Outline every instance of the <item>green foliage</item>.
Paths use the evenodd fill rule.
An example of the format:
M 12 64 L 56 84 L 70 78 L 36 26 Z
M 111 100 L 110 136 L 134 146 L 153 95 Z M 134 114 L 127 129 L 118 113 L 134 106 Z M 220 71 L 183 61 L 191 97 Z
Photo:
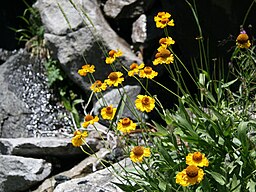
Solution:
M 63 105 L 71 114 L 74 120 L 75 126 L 80 126 L 80 115 L 77 109 L 77 105 L 82 103 L 85 101 L 83 100 L 78 98 L 79 96 L 73 91 L 72 86 L 70 83 L 65 83 L 68 81 L 66 76 L 60 67 L 58 61 L 54 60 L 50 58 L 51 59 L 46 60 L 44 64 L 47 73 L 48 81 L 48 86 L 51 87 L 55 88 L 55 90 L 57 90 Z
M 27 7 L 23 13 L 23 14 L 24 15 L 17 17 L 23 21 L 26 28 L 22 28 L 18 29 L 12 28 L 11 29 L 17 33 L 18 39 L 20 41 L 27 42 L 31 40 L 32 38 L 37 37 L 38 41 L 39 41 L 43 40 L 44 30 L 44 28 L 42 24 L 40 16 L 39 11 L 34 8 L 28 4 L 25 0 L 23 0 L 23 1 L 26 6 Z
M 44 64 L 45 67 L 47 72 L 48 82 L 48 86 L 51 87 L 55 82 L 59 80 L 60 81 L 62 81 L 64 79 L 60 69 L 59 68 L 58 66 L 57 68 L 57 61 L 52 59 L 48 59 L 50 60 L 47 60 Z
M 223 65 L 228 65 L 225 61 L 211 61 L 199 22 L 195 2 L 186 1 L 196 22 L 198 29 L 198 58 L 192 58 L 190 64 L 193 68 L 193 73 L 189 71 L 178 55 L 175 54 L 170 45 L 166 48 L 164 52 L 156 54 L 156 59 L 163 56 L 174 55 L 174 63 L 163 64 L 169 74 L 170 80 L 178 85 L 177 92 L 173 91 L 152 79 L 146 79 L 146 82 L 136 77 L 142 87 L 144 92 L 151 96 L 147 88 L 149 80 L 151 80 L 169 93 L 177 97 L 178 101 L 174 109 L 169 109 L 168 106 L 163 106 L 156 96 L 152 96 L 155 100 L 155 108 L 164 121 L 164 125 L 154 121 L 145 123 L 138 114 L 137 125 L 142 131 L 140 137 L 131 138 L 129 133 L 125 134 L 116 131 L 118 119 L 115 115 L 115 121 L 111 121 L 109 130 L 115 130 L 115 134 L 121 138 L 120 144 L 127 156 L 134 152 L 131 148 L 132 146 L 150 148 L 151 154 L 149 158 L 144 158 L 142 162 L 133 163 L 130 167 L 121 167 L 118 177 L 123 182 L 115 184 L 125 191 L 165 192 L 180 191 L 212 192 L 219 191 L 223 192 L 250 191 L 256 191 L 256 139 L 255 96 L 255 68 L 256 63 L 255 46 L 243 48 L 237 46 L 233 51 L 231 72 L 233 76 L 229 78 L 225 73 Z M 189 163 L 186 158 L 193 152 L 201 152 L 209 161 L 209 165 L 199 165 L 193 170 L 187 170 Z M 197 89 L 196 93 L 191 93 L 187 84 L 185 78 L 192 82 Z M 122 109 L 126 101 L 130 98 L 123 95 L 118 107 L 118 111 Z M 159 25 L 169 23 L 169 17 L 161 13 L 162 20 Z M 193 183 L 190 179 L 199 178 L 199 166 L 204 174 L 202 180 L 197 180 Z M 184 183 L 178 182 L 177 175 L 183 173 Z M 92 83 L 96 80 L 91 73 L 86 75 Z M 163 26 L 164 34 L 169 37 L 167 26 Z M 116 71 L 115 64 L 111 64 L 112 69 Z M 102 93 L 95 93 L 96 97 L 100 97 Z M 136 114 L 136 110 L 130 109 L 132 113 Z M 123 69 L 129 71 L 122 63 Z M 64 10 L 61 10 L 65 18 Z M 141 156 L 141 151 L 137 152 Z M 189 180 L 189 185 L 185 184 Z
M 69 90 L 68 92 L 67 87 L 64 87 L 60 89 L 60 94 L 62 103 L 66 109 L 70 112 L 74 121 L 76 127 L 80 127 L 80 114 L 77 109 L 76 106 L 78 104 L 84 103 L 84 100 L 82 99 L 77 99 L 78 95 L 76 94 L 71 90 Z

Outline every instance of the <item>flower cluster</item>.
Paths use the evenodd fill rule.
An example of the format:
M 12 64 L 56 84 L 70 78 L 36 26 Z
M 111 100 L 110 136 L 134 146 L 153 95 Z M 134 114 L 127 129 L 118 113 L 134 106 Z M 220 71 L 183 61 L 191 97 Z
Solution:
M 242 59 L 238 73 L 242 74 L 241 69 L 252 70 L 246 78 L 238 78 L 234 81 L 228 82 L 223 79 L 213 79 L 207 70 L 211 69 L 204 47 L 202 34 L 197 38 L 200 58 L 190 59 L 193 65 L 193 75 L 186 67 L 179 57 L 172 49 L 176 42 L 173 38 L 169 36 L 167 27 L 175 25 L 170 13 L 160 11 L 154 18 L 157 28 L 164 29 L 165 37 L 160 38 L 151 63 L 131 62 L 130 66 L 123 65 L 119 58 L 123 54 L 121 50 L 111 50 L 106 54 L 105 63 L 111 67 L 112 71 L 105 75 L 104 80 L 98 80 L 94 78 L 95 67 L 91 65 L 85 65 L 77 72 L 83 77 L 87 76 L 91 84 L 90 89 L 94 95 L 102 100 L 100 113 L 96 116 L 89 114 L 85 116 L 81 126 L 83 130 L 101 120 L 109 124 L 112 132 L 117 135 L 126 155 L 134 164 L 132 173 L 126 170 L 124 179 L 134 182 L 133 186 L 126 188 L 132 191 L 136 189 L 148 191 L 179 191 L 182 187 L 183 191 L 228 191 L 238 189 L 245 191 L 250 184 L 254 186 L 251 177 L 255 172 L 248 173 L 251 167 L 256 168 L 255 160 L 251 161 L 249 151 L 256 151 L 248 145 L 248 138 L 244 126 L 255 129 L 256 123 L 252 121 L 240 124 L 241 117 L 236 115 L 240 113 L 240 107 L 234 106 L 238 97 L 240 103 L 245 102 L 236 94 L 232 94 L 231 102 L 220 102 L 222 97 L 226 97 L 226 91 L 230 94 L 229 86 L 235 82 L 244 79 L 252 78 L 253 85 L 255 85 L 255 63 L 255 57 L 250 57 L 246 61 L 244 54 L 255 54 L 253 38 L 250 39 L 244 30 L 237 36 L 234 59 Z M 177 110 L 164 107 L 157 96 L 153 96 L 148 88 L 154 82 L 178 98 Z M 137 80 L 143 89 L 133 100 L 125 93 L 124 84 L 132 78 Z M 171 81 L 175 83 L 176 92 L 157 81 L 159 65 L 168 71 Z M 104 100 L 103 92 L 115 87 L 123 97 L 117 107 L 112 103 Z M 77 147 L 82 146 L 88 135 L 87 131 L 76 130 L 72 139 L 72 144 Z M 147 122 L 146 113 L 157 112 L 164 122 L 164 126 L 155 121 Z M 187 84 L 187 77 L 193 81 L 193 85 L 198 88 L 198 92 L 192 94 Z M 204 149 L 204 154 L 198 151 L 186 154 L 188 149 Z M 121 112 L 124 106 L 131 110 L 131 116 Z M 239 156 L 239 161 L 250 162 L 250 167 L 244 168 L 245 164 L 236 163 Z M 247 87 L 243 84 L 239 90 L 244 94 Z M 241 128 L 246 139 L 242 139 L 242 133 L 237 134 Z M 205 154 L 211 157 L 211 166 L 209 167 L 209 162 Z M 238 176 L 234 178 L 232 174 L 237 174 L 237 170 L 241 170 Z M 239 107 L 239 112 L 230 114 L 231 109 L 236 111 Z M 248 88 L 248 97 L 252 90 Z M 248 178 L 248 183 L 244 182 L 244 178 Z M 248 154 L 246 155 L 241 158 L 241 154 Z M 221 170 L 216 169 L 219 165 Z M 236 178 L 238 182 L 235 186 Z M 205 111 L 207 106 L 207 114 Z M 200 146 L 203 142 L 204 146 Z M 242 152 L 246 149 L 246 153 Z
M 199 152 L 195 152 L 193 153 L 189 153 L 186 157 L 186 164 L 188 165 L 187 168 L 180 172 L 176 175 L 176 183 L 181 184 L 179 185 L 185 186 L 194 185 L 201 182 L 202 181 L 204 176 L 204 172 L 203 169 L 199 168 L 200 167 L 208 166 L 209 164 L 208 160 L 205 156 L 205 155 Z

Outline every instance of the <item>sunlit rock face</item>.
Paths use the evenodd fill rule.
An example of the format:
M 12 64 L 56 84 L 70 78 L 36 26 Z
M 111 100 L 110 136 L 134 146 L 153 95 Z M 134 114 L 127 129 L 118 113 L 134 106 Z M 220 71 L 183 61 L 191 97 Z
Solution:
M 131 50 L 130 46 L 124 39 L 120 38 L 110 26 L 104 17 L 100 8 L 100 4 L 96 1 L 79 1 L 77 0 L 73 1 L 76 7 L 80 7 L 77 9 L 67 0 L 60 1 L 58 6 L 55 0 L 38 0 L 34 6 L 38 9 L 46 32 L 44 36 L 47 44 L 52 52 L 52 57 L 59 60 L 61 66 L 71 80 L 81 87 L 86 91 L 89 91 L 89 82 L 88 78 L 82 78 L 77 74 L 77 70 L 86 63 L 95 65 L 96 70 L 94 74 L 95 79 L 104 80 L 112 70 L 110 66 L 105 63 L 106 56 L 111 49 L 119 49 L 124 53 L 120 59 L 123 65 L 127 67 L 134 61 L 142 62 Z M 117 70 L 124 70 L 119 63 L 115 66 Z M 65 12 L 65 18 L 63 15 L 59 7 Z M 88 18 L 83 14 L 82 10 L 87 13 Z
M 29 137 L 52 136 L 60 136 L 64 132 L 69 132 L 71 128 L 71 122 L 69 116 L 64 108 L 58 101 L 47 85 L 47 78 L 45 74 L 45 70 L 41 61 L 30 57 L 30 54 L 25 51 L 21 50 L 12 56 L 4 63 L 0 67 L 0 123 L 0 137 L 6 138 L 11 137 Z

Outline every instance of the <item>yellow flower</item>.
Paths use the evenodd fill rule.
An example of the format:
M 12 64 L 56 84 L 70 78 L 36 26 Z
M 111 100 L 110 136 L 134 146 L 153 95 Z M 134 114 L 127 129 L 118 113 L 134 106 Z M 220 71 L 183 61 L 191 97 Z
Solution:
M 168 46 L 175 44 L 175 41 L 170 37 L 165 37 L 167 38 L 162 38 L 159 40 L 159 44 L 166 49 Z
M 142 63 L 139 65 L 136 63 L 132 63 L 130 66 L 130 71 L 128 71 L 128 76 L 135 76 L 133 75 L 138 74 L 139 70 L 143 68 L 144 68 L 144 63 Z
M 144 78 L 152 79 L 153 78 L 158 75 L 158 72 L 157 72 L 153 70 L 152 69 L 152 68 L 148 66 L 146 67 L 142 70 L 140 70 L 139 77 Z
M 136 101 L 135 99 L 135 104 L 136 108 L 143 112 L 144 111 L 148 112 L 152 111 L 155 106 L 155 99 L 150 97 L 151 96 L 143 95 L 138 95 Z
M 106 61 L 105 59 L 106 64 L 112 64 L 116 59 L 118 57 L 122 56 L 122 52 L 118 49 L 117 51 L 113 50 L 109 51 L 108 55 L 110 56 L 106 57 Z
M 167 12 L 160 12 L 157 14 L 158 15 L 154 17 L 154 21 L 156 22 L 156 27 L 159 28 L 163 28 L 167 26 L 167 25 L 170 26 L 174 26 L 174 21 L 172 18 L 170 21 L 171 14 L 170 14 Z
M 240 34 L 239 34 L 236 40 L 236 44 L 238 47 L 239 48 L 244 48 L 248 49 L 251 45 L 248 35 L 246 33 L 242 33 Z
M 141 162 L 143 161 L 143 157 L 149 157 L 150 155 L 150 148 L 146 148 L 142 146 L 137 146 L 133 147 L 133 148 L 130 153 L 130 158 L 133 162 L 137 163 L 135 162 Z
M 132 131 L 136 129 L 136 125 L 137 124 L 133 123 L 133 121 L 128 118 L 122 118 L 124 119 L 120 119 L 117 125 L 117 129 L 122 132 L 125 133 L 130 133 L 130 131 Z
M 85 130 L 82 134 L 82 132 L 78 130 L 74 132 L 74 135 L 71 141 L 73 145 L 73 146 L 78 147 L 79 147 L 84 143 L 85 139 L 88 135 L 88 134 Z
M 165 48 L 161 46 L 157 49 L 158 51 L 155 56 L 155 60 L 153 62 L 154 65 L 163 64 L 163 63 L 168 64 L 173 63 L 174 61 L 173 53 L 172 55 L 171 52 L 167 49 L 165 49 Z
M 109 86 L 113 86 L 112 85 L 116 87 L 124 81 L 124 78 L 122 77 L 123 73 L 119 72 L 111 72 L 108 77 L 109 78 L 105 80 L 105 84 L 106 82 Z
M 107 84 L 106 83 L 102 83 L 100 80 L 96 80 L 95 83 L 92 84 L 90 88 L 93 92 L 100 92 L 106 90 L 107 86 Z
M 176 183 L 181 185 L 184 186 L 195 185 L 193 184 L 199 183 L 203 180 L 204 172 L 203 170 L 194 165 L 189 165 L 188 167 L 181 172 L 179 172 L 176 176 Z
M 99 118 L 97 116 L 93 117 L 93 116 L 88 114 L 88 116 L 87 114 L 84 118 L 84 122 L 82 123 L 82 127 L 86 128 L 90 123 L 91 125 L 94 124 L 94 123 L 99 121 Z
M 107 107 L 101 109 L 101 114 L 102 118 L 107 120 L 111 120 L 113 119 L 116 112 L 117 108 L 113 108 L 113 106 L 111 105 Z
M 78 70 L 78 74 L 82 76 L 86 76 L 88 74 L 86 73 L 91 73 L 95 72 L 95 66 L 93 65 L 85 64 L 87 65 L 83 65 L 82 67 L 83 68 Z
M 206 166 L 206 168 L 209 164 L 208 159 L 204 156 L 206 155 L 199 152 L 195 152 L 193 153 L 189 153 L 186 157 L 186 164 L 189 165 L 194 165 L 200 167 Z

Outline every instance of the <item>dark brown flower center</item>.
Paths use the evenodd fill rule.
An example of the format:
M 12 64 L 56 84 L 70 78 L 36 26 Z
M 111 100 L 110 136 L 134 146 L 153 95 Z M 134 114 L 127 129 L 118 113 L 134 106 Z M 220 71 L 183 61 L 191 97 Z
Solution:
M 167 41 L 166 38 L 162 38 L 159 40 L 159 44 L 166 44 Z
M 93 120 L 93 116 L 91 115 L 86 115 L 84 119 L 86 120 L 84 121 L 86 121 L 89 122 L 87 121 Z
M 163 18 L 161 21 L 162 24 L 165 24 L 169 22 L 169 19 L 167 18 Z
M 160 55 L 160 57 L 166 58 L 170 56 L 171 54 L 172 53 L 168 50 L 166 49 L 162 49 L 164 50 L 161 50 Z
M 109 56 L 112 57 L 113 57 L 116 52 L 115 50 L 111 50 L 110 52 L 109 50 Z
M 138 64 L 136 63 L 132 63 L 130 66 L 131 71 L 132 70 L 138 68 Z
M 247 42 L 249 38 L 247 34 L 239 34 L 236 40 L 238 43 L 242 44 L 247 43 Z
M 131 122 L 129 118 L 124 118 L 122 121 L 122 125 L 125 126 L 129 126 Z
M 116 81 L 118 78 L 118 76 L 116 72 L 111 72 L 108 77 L 111 81 Z
M 147 74 L 151 74 L 152 72 L 152 68 L 147 66 L 147 67 L 144 68 L 144 72 Z
M 142 100 L 142 104 L 145 105 L 149 105 L 150 103 L 150 99 L 148 97 L 144 97 Z
M 199 152 L 195 152 L 193 155 L 193 160 L 197 162 L 201 161 L 202 159 L 202 154 Z
M 106 113 L 108 114 L 112 114 L 113 112 L 113 108 L 110 106 L 109 105 L 106 109 Z
M 186 168 L 186 172 L 187 176 L 191 177 L 192 178 L 197 176 L 198 174 L 198 167 L 195 166 L 195 165 L 191 165 Z
M 101 87 L 102 86 L 102 82 L 99 80 L 98 79 L 95 83 L 96 87 Z
M 144 152 L 143 147 L 139 146 L 135 146 L 132 151 L 133 152 L 135 156 L 142 156 Z

